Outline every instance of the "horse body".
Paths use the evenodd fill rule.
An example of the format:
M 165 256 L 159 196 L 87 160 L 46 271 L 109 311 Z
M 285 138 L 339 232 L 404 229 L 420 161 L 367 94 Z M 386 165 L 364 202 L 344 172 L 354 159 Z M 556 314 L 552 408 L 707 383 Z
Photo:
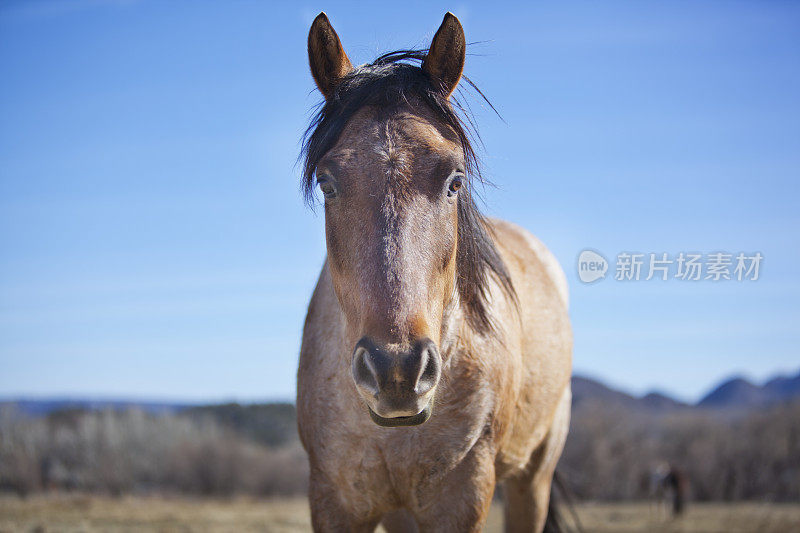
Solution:
M 325 15 L 316 18 L 308 40 L 313 77 L 328 102 L 316 128 L 323 144 L 306 149 L 325 196 L 327 256 L 308 309 L 298 371 L 298 426 L 311 466 L 309 495 L 315 531 L 372 531 L 382 519 L 388 531 L 477 531 L 483 526 L 497 481 L 505 482 L 507 531 L 541 531 L 545 523 L 552 476 L 566 437 L 569 421 L 572 338 L 567 311 L 566 279 L 554 258 L 533 235 L 509 223 L 480 217 L 461 178 L 468 173 L 470 150 L 457 122 L 449 121 L 446 101 L 462 74 L 464 33 L 454 16 L 447 14 L 421 69 L 380 63 L 364 70 L 353 69 Z M 367 83 L 367 93 L 384 90 L 380 100 L 348 109 L 348 104 Z M 430 97 L 429 79 L 441 84 L 441 92 Z M 331 134 L 329 121 L 344 116 L 339 130 Z
M 503 325 L 502 336 L 480 336 L 471 331 L 458 307 L 451 309 L 452 337 L 444 342 L 451 350 L 430 421 L 411 428 L 381 428 L 364 415 L 364 406 L 354 388 L 348 366 L 353 344 L 346 334 L 346 323 L 333 288 L 327 262 L 322 270 L 309 307 L 298 373 L 298 413 L 301 439 L 308 452 L 312 467 L 310 492 L 317 530 L 372 530 L 385 514 L 400 508 L 408 509 L 424 530 L 463 531 L 477 529 L 484 521 L 497 480 L 509 480 L 506 495 L 511 502 L 521 493 L 519 508 L 507 512 L 536 517 L 522 522 L 520 530 L 533 530 L 543 524 L 552 474 L 565 439 L 569 421 L 571 354 L 571 336 L 567 313 L 563 275 L 551 255 L 529 233 L 506 222 L 493 221 L 496 242 L 511 272 L 520 301 L 519 310 L 496 285 L 492 287 L 493 310 Z

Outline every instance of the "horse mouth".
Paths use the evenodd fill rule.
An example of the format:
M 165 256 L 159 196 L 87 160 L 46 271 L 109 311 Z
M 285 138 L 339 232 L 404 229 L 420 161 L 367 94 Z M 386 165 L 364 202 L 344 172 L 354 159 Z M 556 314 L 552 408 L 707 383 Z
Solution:
M 432 400 L 420 413 L 411 416 L 391 417 L 389 418 L 383 417 L 375 413 L 372 409 L 368 407 L 371 419 L 378 425 L 384 427 L 405 427 L 421 425 L 429 419 L 432 413 Z

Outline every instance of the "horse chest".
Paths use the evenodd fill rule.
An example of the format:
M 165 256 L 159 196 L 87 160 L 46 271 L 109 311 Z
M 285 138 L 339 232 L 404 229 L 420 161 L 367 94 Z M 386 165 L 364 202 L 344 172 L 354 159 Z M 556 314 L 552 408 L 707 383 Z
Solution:
M 377 508 L 413 504 L 420 490 L 435 490 L 461 462 L 481 435 L 483 422 L 477 421 L 466 421 L 462 424 L 451 424 L 434 418 L 422 427 L 389 429 L 363 424 L 361 420 L 352 424 L 330 424 L 325 431 L 327 436 L 324 446 L 316 454 L 318 465 L 336 485 L 342 500 L 371 508 Z

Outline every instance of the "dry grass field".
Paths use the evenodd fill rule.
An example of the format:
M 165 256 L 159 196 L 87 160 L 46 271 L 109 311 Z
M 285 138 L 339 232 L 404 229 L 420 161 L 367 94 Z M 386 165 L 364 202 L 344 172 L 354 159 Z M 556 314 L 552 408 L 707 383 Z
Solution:
M 133 497 L 109 498 L 90 496 L 52 495 L 31 497 L 23 500 L 15 497 L 0 497 L 0 532 L 132 532 L 147 531 L 170 532 L 247 532 L 251 531 L 285 533 L 311 531 L 306 501 L 302 499 L 259 500 L 244 498 L 229 500 L 156 497 Z M 674 521 L 657 520 L 653 511 L 647 504 L 628 503 L 624 504 L 582 504 L 577 509 L 586 532 L 709 532 L 736 532 L 781 533 L 800 530 L 800 504 L 783 505 L 750 503 L 730 504 L 696 504 L 691 506 L 686 516 Z M 494 533 L 502 531 L 502 509 L 494 506 L 485 531 Z

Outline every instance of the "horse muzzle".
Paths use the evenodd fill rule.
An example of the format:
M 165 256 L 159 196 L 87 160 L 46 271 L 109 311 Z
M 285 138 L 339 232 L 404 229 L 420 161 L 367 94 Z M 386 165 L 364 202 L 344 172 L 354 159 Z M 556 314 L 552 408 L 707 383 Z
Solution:
M 441 374 L 442 360 L 435 343 L 427 338 L 416 341 L 408 351 L 398 352 L 379 346 L 366 336 L 357 343 L 353 353 L 352 373 L 357 390 L 367 404 L 372 419 L 376 424 L 386 427 L 398 427 L 420 425 L 431 417 L 433 396 Z

